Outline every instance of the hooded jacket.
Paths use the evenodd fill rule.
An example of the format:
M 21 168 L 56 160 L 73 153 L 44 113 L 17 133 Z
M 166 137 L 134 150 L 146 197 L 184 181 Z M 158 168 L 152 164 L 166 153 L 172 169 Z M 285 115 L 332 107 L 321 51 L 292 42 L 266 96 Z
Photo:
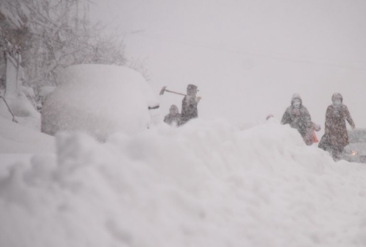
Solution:
M 291 105 L 287 108 L 282 118 L 281 123 L 285 125 L 286 124 L 288 124 L 293 128 L 297 129 L 303 138 L 305 142 L 307 145 L 311 145 L 313 142 L 312 138 L 313 128 L 312 130 L 313 125 L 311 119 L 311 117 L 306 107 L 304 105 L 303 107 L 301 96 L 295 93 L 292 97 L 291 101 Z M 299 109 L 294 107 L 294 102 L 296 99 L 300 100 L 300 105 Z
M 326 136 L 327 134 L 328 144 L 333 147 L 344 147 L 348 145 L 349 141 L 348 134 L 346 126 L 346 119 L 350 125 L 354 128 L 355 126 L 354 122 L 351 116 L 347 106 L 343 104 L 343 98 L 341 94 L 335 93 L 332 97 L 332 102 L 334 102 L 338 97 L 341 101 L 341 105 L 337 105 L 331 104 L 333 105 L 328 106 L 326 113 L 325 130 Z
M 177 106 L 175 105 L 173 105 L 170 107 L 170 113 L 165 116 L 164 118 L 164 122 L 170 125 L 174 125 L 172 124 L 178 125 L 180 124 L 181 114 L 179 114 L 179 111 Z M 173 110 L 174 110 L 178 113 L 174 115 L 171 112 Z

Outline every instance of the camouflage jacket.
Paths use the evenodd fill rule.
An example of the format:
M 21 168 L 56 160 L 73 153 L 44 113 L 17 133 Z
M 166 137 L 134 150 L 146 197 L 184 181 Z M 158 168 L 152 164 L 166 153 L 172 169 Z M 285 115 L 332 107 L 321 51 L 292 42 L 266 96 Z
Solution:
M 182 102 L 181 120 L 181 124 L 184 124 L 190 120 L 198 117 L 198 111 L 197 107 L 198 103 L 195 97 L 185 96 Z

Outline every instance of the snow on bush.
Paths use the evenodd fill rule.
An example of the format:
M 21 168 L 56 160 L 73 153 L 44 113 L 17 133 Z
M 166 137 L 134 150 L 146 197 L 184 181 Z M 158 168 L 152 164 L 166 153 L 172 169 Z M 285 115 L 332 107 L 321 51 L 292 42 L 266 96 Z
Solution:
M 13 165 L 0 179 L 0 246 L 26 247 L 133 246 L 145 247 L 228 246 L 255 246 L 259 247 L 284 246 L 309 247 L 366 246 L 366 169 L 364 165 L 342 161 L 335 164 L 327 153 L 315 147 L 306 147 L 297 131 L 275 123 L 269 123 L 242 131 L 224 122 L 208 122 L 193 120 L 180 129 L 162 125 L 133 136 L 121 133 L 112 135 L 103 145 L 86 135 L 61 133 L 57 135 L 57 158 L 36 156 L 27 164 Z
M 39 112 L 35 108 L 31 102 L 27 97 L 27 95 L 23 92 L 25 87 L 21 87 L 23 88 L 16 93 L 18 94 L 10 95 L 6 96 L 5 99 L 11 111 L 15 116 L 16 121 L 21 125 L 40 131 L 41 127 L 41 116 Z M 3 99 L 0 99 L 0 117 L 2 117 L 11 120 L 13 119 L 12 115 L 10 112 Z
M 48 95 L 54 91 L 55 90 L 55 86 L 44 86 L 40 88 L 38 94 L 38 98 L 39 104 L 43 105 L 45 98 L 46 100 L 47 95 Z
M 60 76 L 59 80 L 59 84 L 53 92 L 46 98 L 42 111 L 42 131 L 53 135 L 59 131 L 65 130 L 72 131 L 84 131 L 94 135 L 100 139 L 104 139 L 110 134 L 118 131 L 122 131 L 130 133 L 136 133 L 149 127 L 150 119 L 150 114 L 148 110 L 148 106 L 154 106 L 158 104 L 153 94 L 152 90 L 142 76 L 137 72 L 126 67 L 107 65 L 93 65 L 77 65 L 66 68 Z

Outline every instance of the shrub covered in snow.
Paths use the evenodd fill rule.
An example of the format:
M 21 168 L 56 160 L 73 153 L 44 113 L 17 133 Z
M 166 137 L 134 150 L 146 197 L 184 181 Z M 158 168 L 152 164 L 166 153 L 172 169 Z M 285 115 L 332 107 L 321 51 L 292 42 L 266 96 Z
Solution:
M 149 127 L 151 119 L 148 107 L 152 107 L 158 105 L 151 88 L 139 73 L 126 67 L 107 65 L 75 65 L 65 69 L 60 75 L 57 88 L 46 98 L 42 111 L 42 131 L 49 134 L 54 135 L 56 132 L 65 130 L 72 131 L 85 131 L 95 136 L 100 139 L 104 139 L 112 133 L 120 131 L 128 133 L 136 133 Z

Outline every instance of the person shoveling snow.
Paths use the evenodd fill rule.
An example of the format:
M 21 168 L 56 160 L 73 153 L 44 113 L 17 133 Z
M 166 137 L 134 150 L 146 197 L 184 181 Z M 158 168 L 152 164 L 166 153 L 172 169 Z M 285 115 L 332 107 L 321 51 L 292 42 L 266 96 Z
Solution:
M 196 85 L 190 84 L 189 84 L 187 88 L 187 94 L 184 94 L 169 90 L 166 89 L 166 87 L 163 87 L 160 93 L 160 95 L 164 94 L 164 92 L 168 92 L 176 94 L 185 96 L 182 101 L 182 110 L 179 125 L 182 125 L 186 123 L 190 120 L 196 118 L 198 118 L 198 111 L 197 107 L 199 102 L 202 98 L 198 96 L 197 95 L 198 90 Z
M 198 118 L 198 111 L 197 107 L 199 102 L 201 99 L 201 97 L 196 97 L 198 90 L 196 85 L 190 84 L 187 88 L 187 94 L 184 98 L 182 102 L 182 104 L 181 125 L 185 124 L 186 123 L 190 120 L 196 118 Z

